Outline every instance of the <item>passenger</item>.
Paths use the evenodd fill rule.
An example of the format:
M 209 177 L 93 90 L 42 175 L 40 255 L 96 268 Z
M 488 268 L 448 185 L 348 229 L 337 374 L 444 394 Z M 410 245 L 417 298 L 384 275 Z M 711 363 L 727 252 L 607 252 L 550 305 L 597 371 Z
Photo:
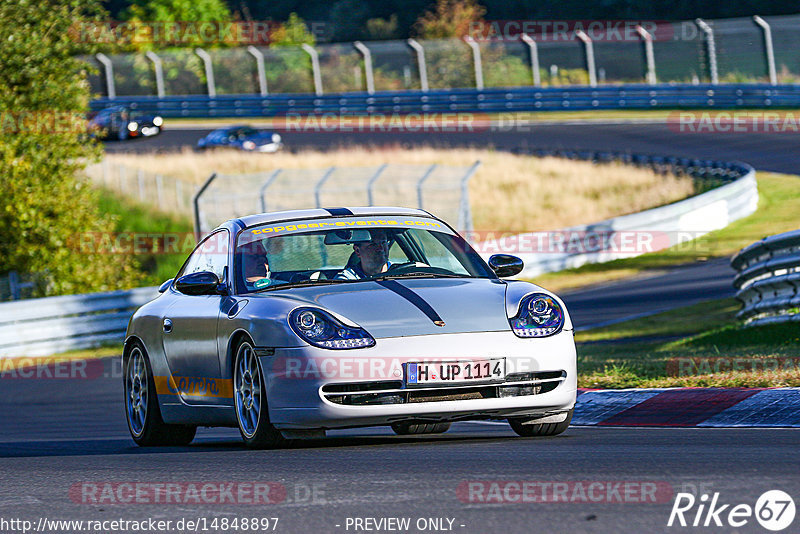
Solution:
M 388 260 L 389 250 L 389 244 L 388 233 L 382 229 L 370 229 L 371 240 L 353 244 L 354 253 L 358 259 L 358 261 L 347 266 L 343 271 L 336 275 L 335 279 L 356 280 L 371 277 L 387 271 L 391 265 Z

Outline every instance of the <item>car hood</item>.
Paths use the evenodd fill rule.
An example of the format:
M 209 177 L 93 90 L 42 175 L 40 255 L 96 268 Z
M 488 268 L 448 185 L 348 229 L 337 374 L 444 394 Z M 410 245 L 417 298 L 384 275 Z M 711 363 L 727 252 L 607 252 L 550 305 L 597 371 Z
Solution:
M 505 300 L 506 284 L 500 280 L 484 279 L 437 279 L 390 280 L 378 282 L 369 281 L 276 290 L 258 294 L 259 297 L 278 298 L 291 305 L 320 307 L 357 324 L 366 329 L 373 337 L 380 338 L 449 333 L 496 331 L 509 331 L 510 327 L 507 317 Z M 444 326 L 438 326 L 434 320 L 444 321 Z

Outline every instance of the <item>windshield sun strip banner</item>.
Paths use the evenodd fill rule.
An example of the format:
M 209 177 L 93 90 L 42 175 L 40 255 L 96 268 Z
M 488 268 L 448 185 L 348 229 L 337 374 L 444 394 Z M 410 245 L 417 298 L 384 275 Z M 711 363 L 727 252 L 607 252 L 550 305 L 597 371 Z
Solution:
M 445 224 L 432 218 L 407 216 L 371 216 L 369 217 L 342 217 L 334 219 L 309 219 L 287 222 L 265 224 L 246 229 L 239 235 L 239 245 L 246 244 L 258 239 L 331 230 L 381 228 L 398 229 L 413 228 L 439 232 L 451 235 L 456 234 Z

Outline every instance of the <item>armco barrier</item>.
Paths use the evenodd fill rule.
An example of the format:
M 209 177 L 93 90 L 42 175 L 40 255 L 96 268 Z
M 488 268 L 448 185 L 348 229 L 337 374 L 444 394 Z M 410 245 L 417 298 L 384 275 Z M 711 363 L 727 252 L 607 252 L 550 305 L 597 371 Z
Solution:
M 218 95 L 213 97 L 202 95 L 174 96 L 131 96 L 95 99 L 90 105 L 94 111 L 113 105 L 124 105 L 143 113 L 151 113 L 173 118 L 242 117 L 262 117 L 332 113 L 358 115 L 369 114 L 450 113 L 486 113 L 599 109 L 752 108 L 800 107 L 800 85 L 739 84 L 723 85 L 701 84 L 680 84 L 642 85 L 627 85 L 592 87 L 585 86 L 504 88 L 498 89 L 466 89 L 369 93 L 363 92 L 339 93 L 317 96 L 312 94 L 232 95 Z
M 659 172 L 671 172 L 677 174 L 688 174 L 700 180 L 715 179 L 727 183 L 699 195 L 664 206 L 587 225 L 577 226 L 555 231 L 529 233 L 489 240 L 478 244 L 477 248 L 486 260 L 494 253 L 511 253 L 523 259 L 525 266 L 520 276 L 529 277 L 576 267 L 589 263 L 599 263 L 653 252 L 693 240 L 709 232 L 723 228 L 731 222 L 751 214 L 757 209 L 758 194 L 755 170 L 745 163 L 692 160 L 681 158 L 587 151 L 535 150 L 533 154 L 540 156 L 555 156 L 599 162 L 620 161 L 631 164 L 650 167 Z M 643 237 L 647 246 L 619 246 L 621 240 L 641 240 Z
M 39 356 L 63 352 L 67 350 L 92 347 L 111 342 L 123 343 L 128 321 L 135 309 L 157 296 L 157 288 L 147 287 L 130 290 L 23 300 L 0 304 L 0 358 L 23 356 Z
M 731 265 L 738 272 L 733 282 L 737 292 L 736 296 L 744 305 L 738 316 L 752 324 L 762 324 L 775 322 L 800 321 L 800 229 L 767 237 L 744 248 L 731 261 Z

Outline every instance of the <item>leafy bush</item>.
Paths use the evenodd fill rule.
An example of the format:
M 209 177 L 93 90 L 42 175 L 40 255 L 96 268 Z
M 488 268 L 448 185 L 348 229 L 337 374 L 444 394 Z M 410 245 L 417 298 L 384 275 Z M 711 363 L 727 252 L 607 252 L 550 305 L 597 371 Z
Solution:
M 87 142 L 84 117 L 90 96 L 86 79 L 86 64 L 75 57 L 88 51 L 85 44 L 75 41 L 69 30 L 79 23 L 102 19 L 103 15 L 96 0 L 61 2 L 54 0 L 4 0 L 0 5 L 0 34 L 4 37 L 0 51 L 0 157 L 0 177 L 3 193 L 0 197 L 0 275 L 16 270 L 21 273 L 43 273 L 48 279 L 47 294 L 62 294 L 106 290 L 135 285 L 141 277 L 127 256 L 97 257 L 83 253 L 77 244 L 84 233 L 108 231 L 115 221 L 101 213 L 96 204 L 97 198 L 89 184 L 79 178 L 86 161 L 97 158 L 100 151 L 95 143 Z

